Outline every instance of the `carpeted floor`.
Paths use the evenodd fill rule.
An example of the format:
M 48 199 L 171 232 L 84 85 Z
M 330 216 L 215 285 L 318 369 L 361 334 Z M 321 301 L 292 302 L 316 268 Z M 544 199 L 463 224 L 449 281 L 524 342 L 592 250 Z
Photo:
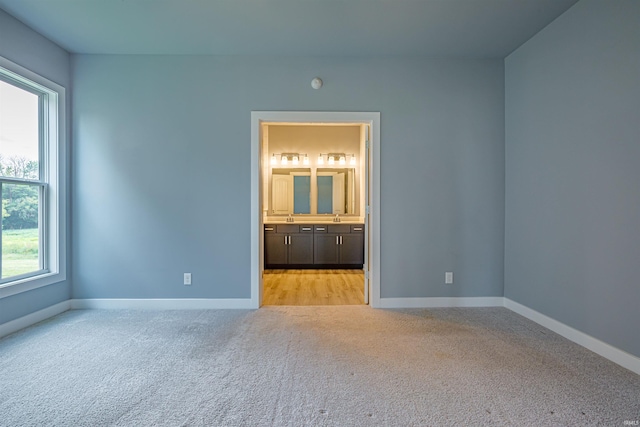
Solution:
M 271 307 L 255 310 L 163 311 L 71 311 L 0 340 L 0 425 L 5 426 L 305 426 L 467 426 L 624 425 L 624 421 L 640 421 L 640 377 L 503 308 L 376 310 L 363 306 Z

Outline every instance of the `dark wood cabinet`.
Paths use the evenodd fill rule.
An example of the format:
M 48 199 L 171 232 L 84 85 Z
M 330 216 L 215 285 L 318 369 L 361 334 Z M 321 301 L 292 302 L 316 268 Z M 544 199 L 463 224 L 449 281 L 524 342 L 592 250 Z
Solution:
M 307 234 L 290 234 L 289 244 L 288 264 L 303 265 L 313 263 L 313 233 Z
M 266 268 L 362 268 L 364 261 L 364 225 L 335 224 L 298 225 L 291 224 L 279 224 L 275 225 L 264 225 L 264 263 Z
M 357 226 L 344 224 L 336 225 L 316 226 L 314 236 L 314 265 L 320 265 L 361 268 L 364 262 L 364 228 L 361 224 Z
M 362 265 L 364 262 L 364 237 L 363 233 L 356 234 L 355 232 L 351 234 L 347 234 L 341 235 L 340 248 L 339 263 L 345 265 Z
M 292 265 L 309 265 L 313 264 L 313 230 L 312 226 L 302 226 L 287 224 L 285 225 L 266 225 L 264 239 L 264 260 L 265 266 L 276 267 L 284 267 Z
M 339 264 L 338 241 L 339 237 L 334 234 L 316 234 L 314 237 L 314 264 L 318 265 L 327 264 Z
M 287 235 L 265 232 L 264 245 L 264 259 L 265 265 L 282 265 L 288 263 L 288 256 Z

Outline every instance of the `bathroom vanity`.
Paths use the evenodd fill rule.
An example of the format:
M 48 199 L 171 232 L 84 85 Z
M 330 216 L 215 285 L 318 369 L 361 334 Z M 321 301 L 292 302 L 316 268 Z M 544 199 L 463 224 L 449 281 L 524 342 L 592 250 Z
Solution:
M 348 224 L 332 223 L 298 224 L 292 223 L 266 223 L 264 227 L 264 268 L 329 268 L 362 269 L 364 262 L 364 225 L 353 223 Z
M 366 127 L 363 123 L 349 125 L 337 124 L 316 126 L 268 124 L 263 126 L 261 202 L 264 244 L 263 266 L 268 269 L 339 269 L 362 269 L 365 261 L 365 229 L 366 161 Z

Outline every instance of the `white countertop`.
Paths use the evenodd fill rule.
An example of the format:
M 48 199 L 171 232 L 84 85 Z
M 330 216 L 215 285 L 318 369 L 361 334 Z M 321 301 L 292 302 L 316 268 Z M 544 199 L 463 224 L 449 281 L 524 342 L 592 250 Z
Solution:
M 359 218 L 349 219 L 345 219 L 341 218 L 339 222 L 334 222 L 333 218 L 319 219 L 299 219 L 294 217 L 294 222 L 287 222 L 285 218 L 275 220 L 273 219 L 265 219 L 264 222 L 265 225 L 282 225 L 293 224 L 291 225 L 299 224 L 306 225 L 311 224 L 334 225 L 338 225 L 342 224 L 347 225 L 363 225 L 364 221 Z

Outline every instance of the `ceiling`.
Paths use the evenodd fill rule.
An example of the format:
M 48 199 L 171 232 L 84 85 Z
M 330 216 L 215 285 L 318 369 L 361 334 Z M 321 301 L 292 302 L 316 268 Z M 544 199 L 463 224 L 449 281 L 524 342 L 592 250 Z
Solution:
M 1 8 L 72 53 L 105 54 L 182 54 L 347 56 L 399 55 L 474 58 L 501 58 L 505 57 L 574 4 L 578 0 L 0 0 Z

